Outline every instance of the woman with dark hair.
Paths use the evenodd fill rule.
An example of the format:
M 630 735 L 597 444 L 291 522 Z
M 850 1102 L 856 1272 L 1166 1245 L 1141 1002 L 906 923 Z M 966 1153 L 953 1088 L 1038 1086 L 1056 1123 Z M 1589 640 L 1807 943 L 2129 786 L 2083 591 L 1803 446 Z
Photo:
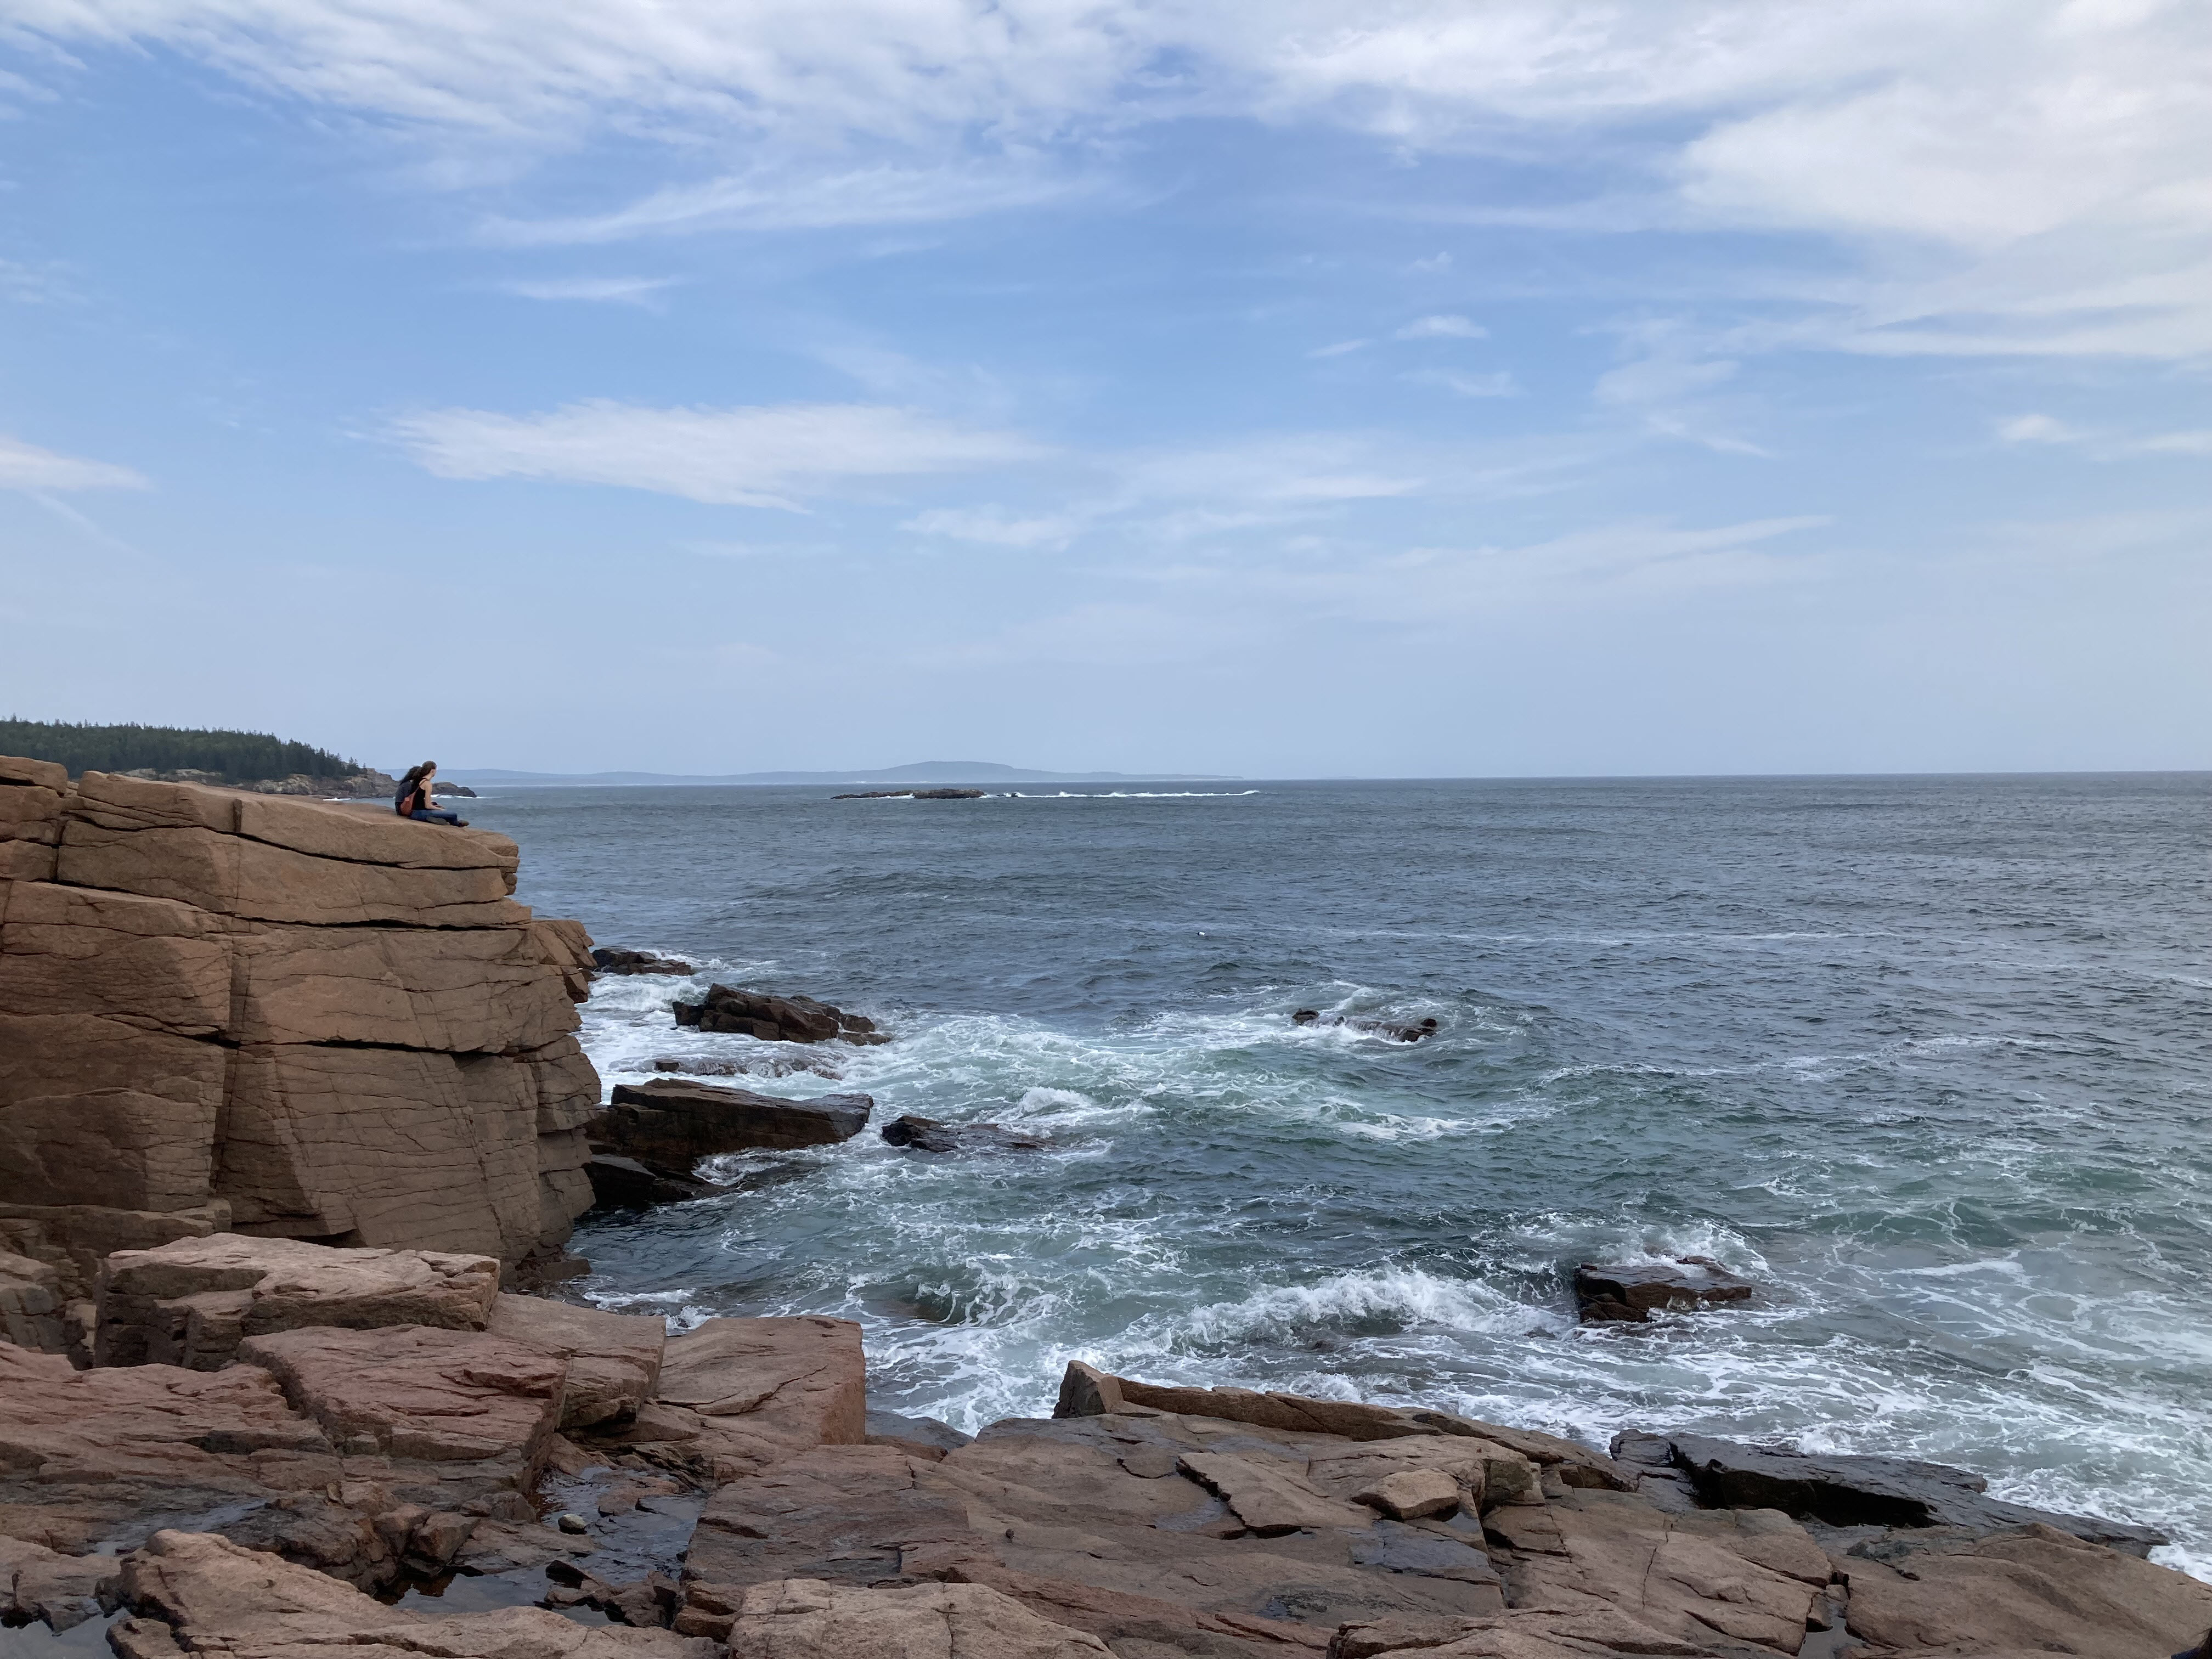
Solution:
M 436 763 L 426 761 L 410 769 L 401 781 L 394 804 L 396 815 L 421 821 L 442 823 L 453 827 L 468 827 L 455 812 L 434 807 L 431 781 L 436 773 Z

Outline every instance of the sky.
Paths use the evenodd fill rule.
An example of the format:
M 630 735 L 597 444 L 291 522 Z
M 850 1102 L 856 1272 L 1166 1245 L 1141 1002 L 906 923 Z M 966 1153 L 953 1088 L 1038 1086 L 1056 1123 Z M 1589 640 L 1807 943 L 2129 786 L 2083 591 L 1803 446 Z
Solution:
M 963 758 L 1073 769 L 1394 776 L 2212 769 L 2212 6 L 2159 0 L 0 0 L 0 714 L 270 729 L 376 763 L 721 773 Z

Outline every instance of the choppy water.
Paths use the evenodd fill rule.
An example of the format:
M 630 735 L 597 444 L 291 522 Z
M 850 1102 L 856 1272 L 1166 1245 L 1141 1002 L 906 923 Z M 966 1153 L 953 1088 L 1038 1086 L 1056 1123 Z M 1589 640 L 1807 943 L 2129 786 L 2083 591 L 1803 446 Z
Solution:
M 899 1040 L 838 1053 L 842 1080 L 802 1074 L 761 1086 L 793 1094 L 863 1089 L 891 1115 L 1018 1123 L 1051 1139 L 1046 1154 L 933 1159 L 879 1141 L 736 1160 L 739 1194 L 582 1230 L 599 1300 L 679 1317 L 816 1310 L 862 1321 L 882 1401 L 967 1425 L 1043 1410 L 1070 1356 L 1147 1377 L 1430 1402 L 1601 1440 L 1623 1425 L 1680 1425 L 1935 1458 L 1984 1471 L 2001 1496 L 2161 1524 L 2182 1541 L 2163 1558 L 2212 1577 L 2212 1044 L 2211 776 L 1262 786 L 1251 793 L 1071 793 L 967 802 L 831 801 L 829 790 L 544 791 L 475 802 L 473 817 L 522 842 L 526 902 L 583 919 L 601 942 L 686 956 L 710 979 L 806 993 L 876 1015 Z M 1676 1316 L 1647 1328 L 1577 1328 L 1566 1287 L 1573 1263 L 1712 1254 L 1774 1288 L 1759 1311 Z M 604 980 L 587 1010 L 586 1042 L 610 1084 L 642 1076 L 656 1054 L 757 1052 L 750 1039 L 677 1031 L 665 1006 L 683 981 Z M 1437 1017 L 1441 1034 L 1415 1047 L 1290 1024 L 1303 1006 Z

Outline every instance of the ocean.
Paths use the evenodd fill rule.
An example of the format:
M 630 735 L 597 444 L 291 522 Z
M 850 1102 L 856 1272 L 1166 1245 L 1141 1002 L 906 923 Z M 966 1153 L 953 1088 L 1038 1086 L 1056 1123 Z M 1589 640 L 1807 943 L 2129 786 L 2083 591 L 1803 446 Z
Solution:
M 731 1194 L 581 1226 L 592 1300 L 687 1324 L 714 1315 L 833 1313 L 866 1327 L 872 1403 L 962 1425 L 1048 1412 L 1069 1358 L 1146 1378 L 1428 1404 L 1603 1442 L 1632 1425 L 1929 1458 L 1981 1471 L 2000 1497 L 2157 1524 L 2178 1540 L 2155 1558 L 2212 1578 L 2212 894 L 2207 884 L 2212 775 L 2136 775 L 1077 786 L 967 801 L 834 800 L 830 788 L 522 789 L 470 803 L 471 819 L 521 843 L 524 902 L 585 922 L 599 943 L 684 957 L 694 980 L 602 977 L 585 1012 L 584 1042 L 608 1085 L 649 1077 L 657 1055 L 763 1058 L 770 1046 L 675 1028 L 668 1003 L 716 981 L 807 994 L 874 1016 L 897 1040 L 879 1048 L 773 1048 L 836 1070 L 737 1081 L 775 1093 L 868 1092 L 875 1124 L 842 1146 L 713 1160 Z M 1648 1326 L 1578 1327 L 1568 1285 L 1575 1264 L 1711 1255 L 1767 1288 L 1751 1310 L 1668 1316 Z M 1036 1152 L 933 1157 L 886 1146 L 874 1127 L 903 1113 L 1018 1127 L 1048 1143 Z M 1418 1044 L 1290 1018 L 1298 1008 L 1439 1022 Z

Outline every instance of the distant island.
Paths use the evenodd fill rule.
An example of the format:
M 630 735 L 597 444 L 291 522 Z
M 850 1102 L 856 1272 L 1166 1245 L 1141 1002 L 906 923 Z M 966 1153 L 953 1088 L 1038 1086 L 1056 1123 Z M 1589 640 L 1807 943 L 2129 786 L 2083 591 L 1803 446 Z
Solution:
M 441 775 L 479 787 L 834 785 L 1085 782 L 1236 781 L 1232 775 L 1203 774 L 1051 771 L 974 761 L 930 761 L 885 768 L 836 771 L 778 771 L 724 775 L 676 775 L 637 771 L 612 771 L 572 775 L 459 767 L 441 768 Z

